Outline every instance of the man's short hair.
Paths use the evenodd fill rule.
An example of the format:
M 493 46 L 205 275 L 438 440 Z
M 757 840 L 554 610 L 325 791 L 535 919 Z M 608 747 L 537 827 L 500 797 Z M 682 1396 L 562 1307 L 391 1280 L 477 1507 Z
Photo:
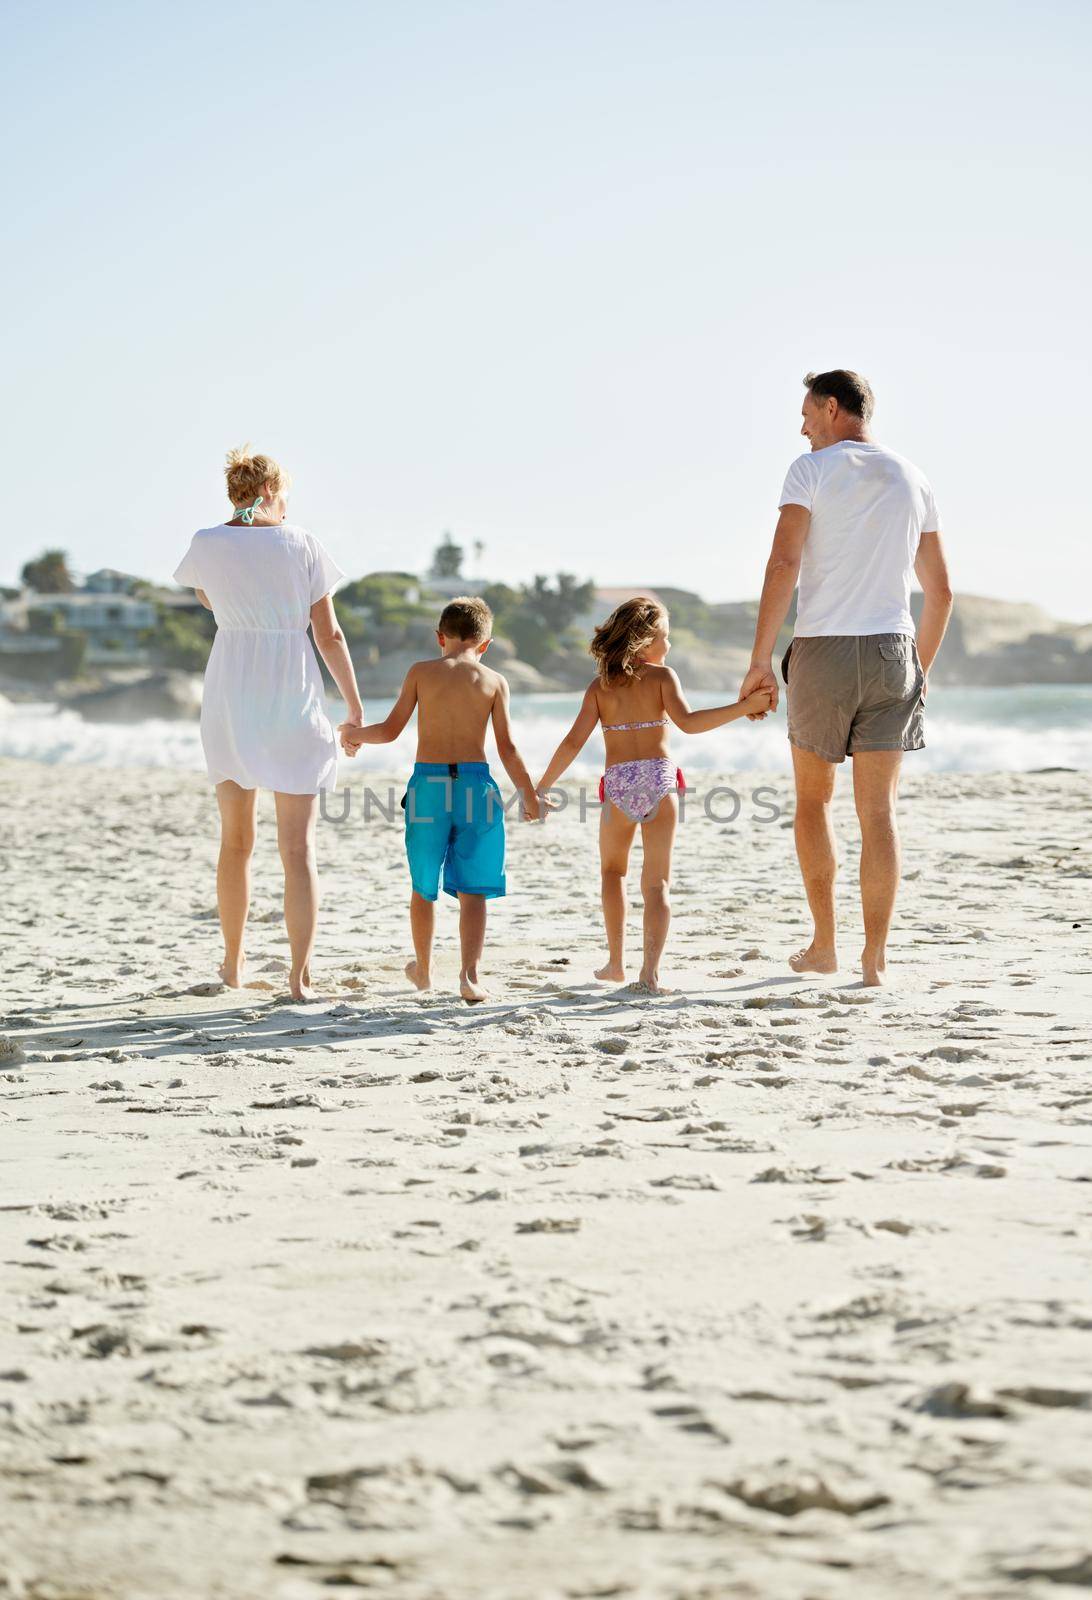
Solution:
M 446 637 L 476 643 L 491 636 L 493 624 L 493 614 L 484 600 L 479 597 L 464 596 L 454 598 L 444 607 L 437 625 L 438 631 Z
M 803 380 L 810 394 L 817 399 L 834 398 L 841 408 L 858 417 L 865 423 L 870 421 L 874 408 L 874 395 L 869 382 L 861 375 L 848 369 L 834 369 L 823 373 L 809 372 Z

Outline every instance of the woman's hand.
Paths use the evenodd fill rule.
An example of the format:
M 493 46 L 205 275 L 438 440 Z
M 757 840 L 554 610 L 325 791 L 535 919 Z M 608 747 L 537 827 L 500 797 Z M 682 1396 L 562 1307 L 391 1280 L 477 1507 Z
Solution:
M 365 741 L 363 737 L 363 712 L 359 716 L 347 718 L 338 728 L 338 732 L 342 749 L 347 756 L 354 757 Z

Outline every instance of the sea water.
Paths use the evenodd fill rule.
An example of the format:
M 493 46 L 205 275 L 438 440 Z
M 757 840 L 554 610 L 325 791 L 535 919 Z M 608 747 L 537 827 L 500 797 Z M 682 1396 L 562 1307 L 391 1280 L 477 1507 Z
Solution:
M 926 711 L 926 748 L 908 760 L 909 771 L 1031 771 L 1056 766 L 1092 771 L 1092 686 L 1037 685 L 1016 687 L 964 688 L 937 686 L 930 691 Z M 157 767 L 204 772 L 197 722 L 151 721 L 115 725 L 86 722 L 76 713 L 48 703 L 0 704 L 0 756 L 66 766 Z M 761 722 L 737 721 L 706 735 L 688 736 L 672 730 L 672 752 L 685 771 L 734 772 L 787 770 L 790 765 L 783 702 L 778 712 Z M 538 776 L 579 710 L 579 694 L 512 695 L 512 720 L 517 742 L 534 777 Z M 365 747 L 354 760 L 341 759 L 342 779 L 361 773 L 403 771 L 414 759 L 415 731 L 413 721 L 394 744 Z M 602 738 L 596 731 L 570 772 L 584 778 L 602 770 Z M 366 698 L 368 721 L 381 720 L 390 708 L 392 697 Z M 695 709 L 719 703 L 714 694 L 692 693 L 689 698 Z M 334 721 L 342 713 L 335 702 L 329 707 Z

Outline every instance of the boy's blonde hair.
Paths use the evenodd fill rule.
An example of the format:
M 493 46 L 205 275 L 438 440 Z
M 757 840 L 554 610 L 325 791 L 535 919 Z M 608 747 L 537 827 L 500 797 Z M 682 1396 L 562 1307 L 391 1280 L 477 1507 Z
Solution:
M 600 685 L 607 688 L 634 678 L 640 665 L 640 655 L 668 625 L 668 614 L 660 603 L 646 596 L 635 596 L 621 603 L 596 630 L 589 649 L 597 664 Z
M 262 454 L 251 454 L 249 444 L 229 451 L 226 460 L 225 473 L 229 498 L 233 506 L 251 504 L 262 492 L 267 483 L 275 494 L 287 489 L 290 484 L 289 476 L 272 457 Z
M 437 625 L 437 630 L 446 637 L 476 643 L 491 636 L 494 618 L 492 611 L 482 598 L 474 596 L 455 597 L 444 607 Z

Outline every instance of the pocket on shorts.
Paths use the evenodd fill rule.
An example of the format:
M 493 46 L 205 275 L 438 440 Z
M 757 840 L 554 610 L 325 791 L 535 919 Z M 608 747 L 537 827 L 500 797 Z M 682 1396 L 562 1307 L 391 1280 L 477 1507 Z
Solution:
M 892 700 L 907 700 L 914 692 L 918 678 L 918 668 L 912 643 L 909 639 L 882 643 L 878 646 L 881 659 L 881 672 L 884 691 Z

